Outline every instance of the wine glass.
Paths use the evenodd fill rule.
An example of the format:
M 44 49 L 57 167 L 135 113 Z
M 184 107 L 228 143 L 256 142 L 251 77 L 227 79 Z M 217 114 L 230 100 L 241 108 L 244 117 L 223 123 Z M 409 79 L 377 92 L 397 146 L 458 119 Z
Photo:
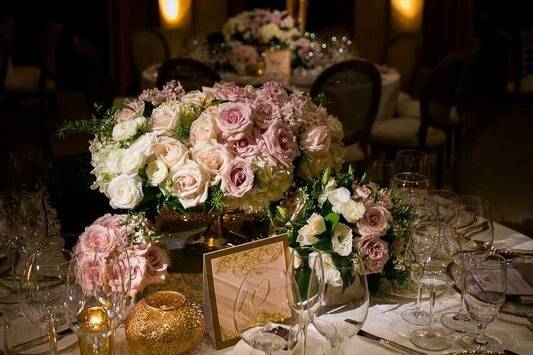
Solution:
M 330 342 L 332 355 L 341 354 L 343 344 L 357 334 L 363 325 L 367 316 L 369 305 L 369 295 L 366 276 L 362 269 L 363 262 L 358 256 L 351 259 L 343 259 L 342 263 L 336 267 L 334 273 L 338 273 L 338 277 L 330 280 L 325 274 L 324 287 L 324 294 L 319 309 L 315 312 L 309 314 L 315 328 Z M 321 256 L 324 270 L 328 269 L 331 270 L 334 265 L 333 256 L 328 252 L 322 252 Z M 311 284 L 316 281 L 321 282 L 320 280 L 311 279 Z M 310 286 L 314 288 L 319 286 Z
M 108 315 L 106 308 L 103 307 L 100 299 L 96 297 L 97 283 L 102 281 L 107 265 L 114 263 L 116 259 L 105 260 L 105 254 L 92 251 L 75 253 L 70 263 L 67 276 L 66 295 L 64 303 L 66 319 L 68 325 L 79 338 L 80 350 L 88 349 L 87 353 L 95 353 L 99 350 L 103 350 L 103 353 L 108 353 L 112 346 L 114 326 L 112 320 Z M 118 264 L 111 267 L 118 268 Z
M 435 203 L 438 209 L 439 216 L 444 223 L 453 224 L 458 216 L 459 212 L 459 204 L 458 197 L 456 193 L 450 190 L 444 190 L 431 190 L 430 195 L 431 200 Z
M 495 339 L 485 335 L 485 331 L 489 323 L 495 320 L 500 309 L 505 301 L 506 293 L 506 261 L 503 257 L 496 255 L 488 255 L 485 259 L 473 264 L 465 275 L 465 286 L 466 290 L 465 303 L 467 309 L 472 318 L 478 323 L 479 333 L 464 336 L 461 340 L 461 344 L 465 349 L 486 352 L 502 352 L 501 344 Z
M 464 250 L 474 251 L 477 250 L 489 250 L 492 246 L 494 238 L 494 230 L 492 214 L 489 203 L 481 197 L 472 195 L 464 195 L 459 197 L 459 211 L 456 226 Z
M 425 229 L 424 233 L 429 236 L 433 241 L 430 247 L 430 255 L 425 264 L 419 280 L 419 283 L 429 288 L 431 296 L 430 301 L 429 324 L 427 328 L 417 329 L 410 334 L 410 339 L 412 343 L 421 348 L 432 351 L 439 351 L 444 350 L 451 346 L 451 341 L 446 332 L 441 329 L 434 326 L 434 320 L 436 293 L 449 287 L 452 281 L 447 272 L 448 267 L 451 263 L 454 255 L 460 250 L 455 230 L 452 226 L 441 223 L 428 223 L 420 226 L 421 229 Z
M 233 316 L 235 326 L 242 340 L 251 347 L 271 354 L 276 351 L 285 350 L 291 352 L 301 346 L 302 334 L 299 316 L 291 309 L 291 305 L 302 303 L 298 292 L 287 292 L 287 270 L 265 267 L 258 267 L 250 271 L 244 279 L 239 289 L 234 306 Z
M 418 173 L 406 172 L 402 172 L 394 175 L 392 182 L 392 187 L 398 194 L 401 200 L 406 203 L 410 203 L 413 199 L 417 198 L 422 195 L 427 195 L 429 191 L 429 182 L 426 176 Z
M 318 280 L 324 280 L 322 262 L 322 257 L 312 257 L 320 253 L 308 248 L 303 248 L 299 250 L 293 249 L 291 252 L 291 256 L 289 265 L 287 269 L 287 291 L 290 293 L 288 297 L 290 307 L 299 317 L 302 328 L 303 344 L 303 354 L 306 354 L 307 336 L 308 326 L 311 321 L 310 314 L 314 314 L 318 309 L 324 290 L 324 283 Z
M 387 159 L 378 159 L 373 162 L 369 172 L 369 181 L 376 183 L 381 187 L 389 187 L 393 176 L 394 167 L 393 169 L 393 162 Z
M 63 249 L 44 249 L 31 255 L 28 260 L 21 280 L 21 284 L 19 293 L 21 309 L 23 313 L 31 322 L 48 328 L 49 336 L 49 354 L 57 354 L 57 340 L 56 336 L 58 327 L 65 319 L 64 300 L 69 263 L 72 257 L 71 251 Z
M 401 150 L 397 152 L 394 162 L 394 168 L 395 174 L 407 172 L 419 174 L 425 176 L 427 179 L 429 176 L 429 171 L 428 158 L 427 153 L 421 150 L 411 149 Z
M 401 314 L 402 319 L 408 323 L 421 326 L 429 324 L 429 314 L 425 311 L 421 309 L 422 287 L 421 278 L 430 259 L 433 246 L 437 241 L 437 235 L 429 230 L 428 226 L 432 226 L 433 222 L 424 222 L 412 227 L 412 230 L 406 255 L 410 259 L 409 264 L 409 272 L 411 280 L 417 287 L 417 297 L 415 307 L 404 311 Z

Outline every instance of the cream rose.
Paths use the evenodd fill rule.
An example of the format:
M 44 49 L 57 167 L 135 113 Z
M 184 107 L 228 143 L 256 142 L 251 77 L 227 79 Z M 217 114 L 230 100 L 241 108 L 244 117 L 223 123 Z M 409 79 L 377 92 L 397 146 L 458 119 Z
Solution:
M 201 142 L 208 141 L 212 139 L 217 139 L 217 132 L 215 126 L 214 120 L 216 116 L 216 107 L 214 106 L 206 109 L 202 113 L 196 120 L 192 122 L 190 130 L 189 141 L 193 146 Z
M 210 142 L 203 142 L 195 146 L 190 150 L 193 161 L 194 160 L 209 174 L 210 178 L 211 186 L 215 185 L 220 182 L 222 171 L 233 161 L 233 156 L 225 146 L 216 142 L 214 139 Z
M 173 138 L 163 136 L 158 138 L 154 147 L 154 154 L 157 158 L 165 163 L 170 170 L 174 170 L 185 162 L 186 159 L 188 159 L 189 153 L 187 147 L 179 141 Z
M 146 173 L 148 181 L 152 186 L 157 186 L 165 180 L 168 175 L 168 169 L 165 163 L 158 159 L 154 159 L 147 164 Z
M 138 174 L 139 170 L 146 164 L 147 157 L 143 155 L 138 152 L 127 149 L 124 153 L 120 162 L 120 166 L 121 172 L 127 174 L 134 175 Z
M 203 107 L 204 104 L 206 99 L 206 94 L 201 91 L 197 90 L 195 90 L 189 92 L 183 96 L 181 98 L 181 103 L 186 104 L 191 104 L 199 107 Z
M 179 114 L 179 104 L 175 101 L 167 101 L 153 110 L 150 120 L 149 126 L 151 131 L 159 135 L 170 135 L 178 127 L 180 123 Z
M 138 123 L 135 118 L 134 120 L 129 120 L 120 122 L 116 124 L 113 128 L 112 132 L 112 136 L 113 140 L 117 141 L 122 141 L 132 137 L 137 133 L 138 127 Z
M 347 200 L 341 207 L 340 211 L 343 217 L 350 223 L 355 223 L 362 218 L 365 212 L 365 205 L 361 202 L 356 201 L 352 199 Z
M 298 233 L 297 242 L 302 246 L 310 246 L 314 244 L 319 241 L 318 235 L 323 234 L 326 230 L 326 226 L 323 217 L 316 213 L 313 213 L 309 218 L 306 225 L 301 228 Z
M 126 174 L 122 174 L 112 179 L 107 188 L 107 195 L 109 198 L 111 207 L 115 209 L 131 209 L 138 205 L 143 200 L 142 181 L 137 175 L 133 177 Z
M 352 252 L 353 238 L 353 233 L 351 228 L 345 224 L 339 223 L 336 227 L 333 233 L 332 238 L 332 249 L 338 254 L 342 256 L 348 256 Z
M 329 129 L 325 126 L 318 126 L 314 127 L 311 127 L 305 131 L 302 135 L 300 139 L 300 144 L 305 152 L 312 154 L 322 155 L 328 152 L 331 144 L 331 139 Z
M 185 208 L 195 207 L 202 203 L 208 198 L 209 176 L 196 161 L 188 160 L 175 169 L 172 176 L 172 194 L 177 197 Z
M 145 133 L 136 139 L 130 146 L 127 151 L 131 152 L 148 157 L 153 154 L 153 147 L 156 141 L 157 137 L 154 133 Z
M 109 152 L 106 158 L 105 165 L 105 167 L 108 173 L 115 174 L 120 174 L 121 172 L 121 163 L 123 156 L 126 151 L 127 150 L 123 149 L 118 148 Z

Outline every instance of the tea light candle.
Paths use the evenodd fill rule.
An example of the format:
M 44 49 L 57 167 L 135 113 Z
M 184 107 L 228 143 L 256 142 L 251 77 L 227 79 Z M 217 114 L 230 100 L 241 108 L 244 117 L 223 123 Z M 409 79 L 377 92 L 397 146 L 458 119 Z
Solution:
M 93 332 L 104 332 L 107 328 L 107 315 L 101 307 L 90 307 L 86 311 L 82 313 L 82 321 L 80 325 L 84 331 Z
M 112 337 L 104 334 L 109 330 L 109 319 L 102 307 L 90 307 L 85 310 L 78 316 L 78 320 L 81 332 L 80 331 L 79 339 L 80 353 L 83 355 L 110 355 L 112 346 Z

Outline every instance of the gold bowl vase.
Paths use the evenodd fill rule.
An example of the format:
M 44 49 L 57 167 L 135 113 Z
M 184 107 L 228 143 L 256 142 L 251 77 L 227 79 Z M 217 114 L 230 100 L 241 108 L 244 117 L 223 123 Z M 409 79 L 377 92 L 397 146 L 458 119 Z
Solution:
M 128 315 L 125 325 L 126 336 L 130 347 L 136 354 L 141 355 L 155 354 L 160 355 L 169 355 L 185 353 L 199 344 L 203 337 L 205 329 L 205 321 L 200 306 L 188 300 L 183 294 L 172 291 L 159 291 L 143 299 L 136 304 Z

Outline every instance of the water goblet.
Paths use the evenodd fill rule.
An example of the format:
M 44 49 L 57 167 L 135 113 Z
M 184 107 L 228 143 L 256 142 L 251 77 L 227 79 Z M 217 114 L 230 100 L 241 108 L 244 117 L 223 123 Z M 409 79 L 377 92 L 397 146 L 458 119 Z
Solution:
M 406 203 L 410 203 L 414 199 L 420 197 L 418 196 L 427 195 L 429 191 L 429 182 L 426 176 L 418 173 L 406 172 L 402 172 L 394 175 L 392 182 L 392 187 L 398 194 L 401 200 Z

